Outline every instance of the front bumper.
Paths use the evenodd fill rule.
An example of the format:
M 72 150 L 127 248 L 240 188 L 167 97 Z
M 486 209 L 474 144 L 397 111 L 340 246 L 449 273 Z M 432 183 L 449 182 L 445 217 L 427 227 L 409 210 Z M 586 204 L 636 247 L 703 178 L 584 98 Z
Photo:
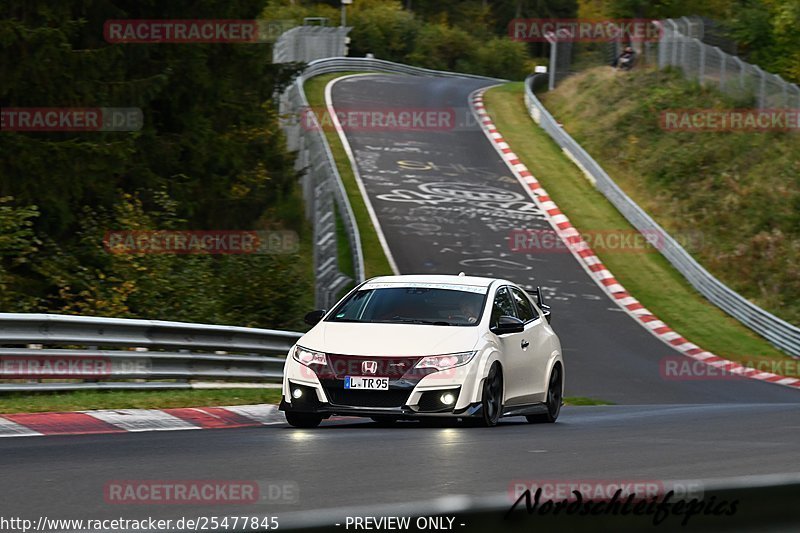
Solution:
M 354 390 L 344 389 L 343 381 L 334 379 L 321 379 L 316 382 L 300 382 L 287 378 L 284 383 L 284 395 L 278 409 L 285 411 L 319 414 L 326 418 L 333 415 L 370 417 L 377 416 L 386 416 L 404 418 L 431 417 L 471 417 L 482 415 L 480 402 L 464 402 L 465 395 L 462 386 L 437 384 L 435 389 L 430 384 L 421 387 L 420 382 L 406 379 L 390 380 L 388 390 Z M 441 398 L 448 393 L 455 396 L 455 401 L 449 405 L 444 403 Z M 294 396 L 299 391 L 300 397 Z
M 469 404 L 466 408 L 432 412 L 418 411 L 408 406 L 404 406 L 397 408 L 386 408 L 343 406 L 322 403 L 313 407 L 293 405 L 282 398 L 279 407 L 279 411 L 288 411 L 308 413 L 321 415 L 325 418 L 336 415 L 341 416 L 376 417 L 382 416 L 387 417 L 410 418 L 469 418 L 482 416 L 482 407 L 480 403 Z
M 387 358 L 389 372 L 388 390 L 356 390 L 344 388 L 345 375 L 358 375 L 362 356 L 355 356 L 356 364 L 338 368 L 333 372 L 334 364 L 322 369 L 312 369 L 290 358 L 286 361 L 283 385 L 283 396 L 279 409 L 287 411 L 318 414 L 324 416 L 338 415 L 355 416 L 385 416 L 406 418 L 429 417 L 472 417 L 481 415 L 480 401 L 480 369 L 476 360 L 444 371 L 394 371 L 401 363 L 413 369 L 418 359 Z M 440 399 L 444 393 L 453 393 L 456 398 L 452 404 L 446 404 Z M 294 389 L 301 389 L 300 398 L 293 396 Z

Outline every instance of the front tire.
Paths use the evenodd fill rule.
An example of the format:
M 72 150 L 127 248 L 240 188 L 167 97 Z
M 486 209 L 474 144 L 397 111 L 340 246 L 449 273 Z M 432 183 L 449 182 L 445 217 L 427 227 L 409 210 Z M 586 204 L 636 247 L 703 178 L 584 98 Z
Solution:
M 525 417 L 529 423 L 554 423 L 559 416 L 563 398 L 563 383 L 561 366 L 557 364 L 554 367 L 549 381 L 546 402 L 547 412 L 543 414 L 531 415 Z
M 481 403 L 481 415 L 475 418 L 465 419 L 468 425 L 484 427 L 492 427 L 497 425 L 503 410 L 503 380 L 502 371 L 498 363 L 494 363 L 483 383 Z
M 311 413 L 301 413 L 289 411 L 285 411 L 285 416 L 288 423 L 292 426 L 298 428 L 314 428 L 320 425 L 322 420 L 322 416 Z

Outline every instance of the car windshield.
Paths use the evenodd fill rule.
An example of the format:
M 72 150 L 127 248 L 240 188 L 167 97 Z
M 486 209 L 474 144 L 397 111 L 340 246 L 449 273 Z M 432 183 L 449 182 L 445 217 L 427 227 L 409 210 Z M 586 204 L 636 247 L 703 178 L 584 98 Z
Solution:
M 413 286 L 374 288 L 365 287 L 351 295 L 336 308 L 329 321 L 338 322 L 417 324 L 444 326 L 474 326 L 478 324 L 483 310 L 486 296 L 484 292 Z

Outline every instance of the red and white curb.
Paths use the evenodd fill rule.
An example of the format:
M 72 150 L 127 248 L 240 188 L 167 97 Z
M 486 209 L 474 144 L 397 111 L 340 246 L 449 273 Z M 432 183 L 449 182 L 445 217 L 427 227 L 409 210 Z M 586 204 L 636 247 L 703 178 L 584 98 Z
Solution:
M 279 412 L 276 405 L 264 404 L 221 407 L 100 410 L 72 412 L 32 413 L 8 414 L 0 415 L 0 437 L 102 434 L 132 432 L 189 430 L 255 427 L 286 423 L 284 415 Z
M 686 356 L 732 374 L 737 374 L 745 377 L 800 389 L 800 379 L 780 375 L 751 368 L 723 358 L 704 350 L 687 340 L 656 317 L 637 300 L 629 294 L 621 284 L 605 266 L 572 225 L 567 216 L 562 213 L 538 181 L 512 150 L 492 121 L 485 108 L 483 101 L 484 88 L 473 92 L 470 98 L 470 105 L 481 127 L 507 165 L 540 209 L 548 215 L 549 222 L 562 239 L 569 239 L 567 246 L 592 279 L 623 309 L 650 332 L 669 346 Z

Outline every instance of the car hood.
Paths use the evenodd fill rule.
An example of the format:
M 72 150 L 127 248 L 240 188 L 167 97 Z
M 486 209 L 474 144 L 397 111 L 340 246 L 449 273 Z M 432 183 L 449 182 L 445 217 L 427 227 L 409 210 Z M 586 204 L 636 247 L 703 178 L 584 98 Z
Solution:
M 345 355 L 384 356 L 421 356 L 453 353 L 473 350 L 479 338 L 480 326 L 442 326 L 407 324 L 339 323 L 333 322 L 320 322 L 299 340 L 298 344 L 306 348 L 322 352 Z

